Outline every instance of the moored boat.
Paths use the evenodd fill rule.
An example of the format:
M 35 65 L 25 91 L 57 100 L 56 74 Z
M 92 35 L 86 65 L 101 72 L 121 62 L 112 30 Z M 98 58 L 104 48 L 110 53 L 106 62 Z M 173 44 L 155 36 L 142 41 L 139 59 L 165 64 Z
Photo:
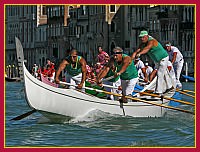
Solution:
M 195 82 L 195 78 L 190 76 L 184 75 L 182 73 L 182 76 L 183 78 L 188 80 L 192 82 Z
M 8 77 L 5 77 L 5 80 L 8 82 L 17 82 L 21 80 L 20 78 L 16 77 L 12 78 Z

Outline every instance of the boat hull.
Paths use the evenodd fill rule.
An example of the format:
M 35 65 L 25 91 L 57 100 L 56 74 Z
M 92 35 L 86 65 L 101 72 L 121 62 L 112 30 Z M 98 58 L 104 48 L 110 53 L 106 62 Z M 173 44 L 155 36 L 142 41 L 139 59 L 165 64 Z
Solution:
M 65 116 L 73 117 L 77 117 L 85 115 L 91 111 L 95 110 L 99 110 L 105 112 L 113 114 L 124 115 L 135 117 L 162 117 L 166 111 L 166 108 L 145 103 L 141 102 L 132 102 L 120 104 L 119 101 L 115 101 L 103 99 L 90 95 L 81 92 L 73 89 L 67 89 L 57 88 L 46 84 L 33 77 L 27 70 L 23 63 L 24 74 L 24 78 L 26 98 L 29 105 L 36 110 L 46 112 L 53 113 Z M 168 105 L 169 101 L 167 100 L 162 101 L 160 100 L 156 100 L 154 101 L 150 101 L 155 103 L 160 104 Z

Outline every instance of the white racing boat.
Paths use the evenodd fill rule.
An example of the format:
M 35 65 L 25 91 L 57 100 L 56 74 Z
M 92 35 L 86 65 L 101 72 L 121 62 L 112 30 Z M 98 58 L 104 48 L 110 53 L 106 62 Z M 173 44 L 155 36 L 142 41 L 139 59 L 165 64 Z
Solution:
M 149 103 L 144 102 L 144 96 L 142 101 L 139 101 L 142 99 L 136 98 L 138 101 L 123 103 L 123 104 L 118 101 L 115 101 L 103 99 L 83 93 L 74 89 L 69 89 L 57 88 L 44 83 L 39 80 L 30 74 L 26 68 L 23 62 L 24 79 L 26 98 L 28 103 L 30 107 L 42 113 L 45 112 L 66 116 L 73 117 L 77 117 L 85 115 L 91 111 L 95 110 L 99 110 L 105 112 L 113 114 L 124 115 L 135 117 L 161 117 L 165 114 L 166 110 L 162 105 L 168 105 L 169 101 L 165 99 L 161 100 L 158 98 L 155 99 L 149 98 L 149 102 L 147 97 L 145 100 Z
M 60 88 L 50 85 L 39 80 L 29 73 L 25 65 L 24 61 L 20 60 L 20 64 L 23 72 L 25 89 L 25 93 L 27 102 L 32 109 L 32 111 L 22 115 L 13 120 L 18 120 L 36 111 L 40 112 L 46 116 L 51 118 L 52 114 L 67 117 L 80 117 L 85 115 L 94 110 L 99 110 L 108 113 L 113 114 L 130 116 L 135 117 L 162 117 L 165 113 L 168 107 L 169 100 L 162 98 L 153 98 L 150 96 L 142 96 L 140 97 L 138 93 L 134 97 L 127 96 L 131 101 L 127 103 L 120 103 L 119 101 L 115 101 L 99 98 L 90 94 L 84 93 L 79 90 L 73 89 L 68 89 Z M 18 38 L 16 38 L 17 52 L 23 54 L 23 48 Z M 141 91 L 145 91 L 147 89 L 151 89 L 154 85 L 155 81 L 152 82 Z M 91 89 L 86 87 L 85 87 L 85 89 Z

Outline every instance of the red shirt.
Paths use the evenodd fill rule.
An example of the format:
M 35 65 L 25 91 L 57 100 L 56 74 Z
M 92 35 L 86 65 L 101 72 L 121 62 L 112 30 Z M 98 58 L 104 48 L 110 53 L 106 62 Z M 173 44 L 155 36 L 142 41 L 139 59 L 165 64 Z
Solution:
M 98 57 L 98 63 L 99 61 L 101 65 L 105 65 L 108 61 L 109 55 L 104 51 L 102 51 L 102 52 L 98 54 L 97 59 Z

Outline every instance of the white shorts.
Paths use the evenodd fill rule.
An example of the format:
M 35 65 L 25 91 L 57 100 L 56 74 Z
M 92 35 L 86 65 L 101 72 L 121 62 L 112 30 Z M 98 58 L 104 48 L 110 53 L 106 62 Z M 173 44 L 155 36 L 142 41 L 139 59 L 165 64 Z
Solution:
M 134 78 L 130 80 L 121 80 L 122 86 L 122 94 L 125 95 L 132 95 L 132 93 L 136 84 L 138 81 L 138 77 L 136 78 Z
M 115 82 L 105 81 L 104 84 L 109 85 L 114 87 L 118 87 L 121 86 L 121 80 L 119 79 Z M 106 91 L 111 92 L 115 94 L 121 94 L 122 92 L 123 91 L 113 88 L 104 87 L 106 88 Z M 112 100 L 116 100 L 119 98 L 117 96 L 109 95 Z
M 77 85 L 81 83 L 82 77 L 82 73 L 79 74 L 75 76 L 72 76 L 70 75 L 66 72 L 65 74 L 66 82 L 72 84 L 73 85 Z M 75 86 L 70 86 L 70 88 L 75 89 Z M 85 87 L 85 83 L 84 81 L 83 87 Z M 85 89 L 80 89 L 83 91 L 85 91 Z

